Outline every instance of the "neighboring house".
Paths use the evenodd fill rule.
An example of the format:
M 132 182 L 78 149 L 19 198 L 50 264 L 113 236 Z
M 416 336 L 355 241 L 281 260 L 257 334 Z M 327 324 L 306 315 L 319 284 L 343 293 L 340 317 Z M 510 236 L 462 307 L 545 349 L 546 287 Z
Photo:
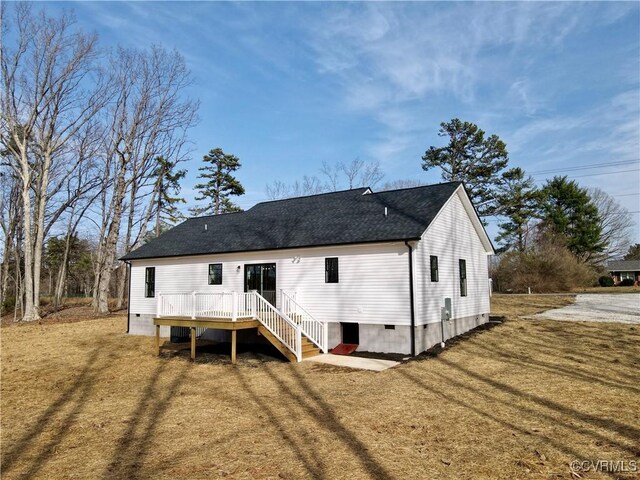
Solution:
M 129 333 L 147 335 L 169 336 L 169 326 L 191 327 L 193 339 L 197 328 L 216 327 L 201 334 L 203 338 L 224 339 L 232 335 L 235 353 L 236 330 L 246 327 L 245 340 L 257 330 L 292 360 L 301 360 L 313 347 L 325 351 L 341 343 L 357 345 L 359 351 L 415 354 L 489 321 L 489 298 L 488 257 L 495 251 L 461 182 L 455 182 L 375 193 L 366 188 L 258 203 L 248 211 L 189 219 L 122 258 L 130 264 Z M 441 322 L 441 308 L 449 306 L 451 321 Z
M 640 282 L 640 260 L 620 260 L 618 261 L 608 261 L 607 267 L 611 276 L 616 284 L 617 284 L 626 279 L 632 279 L 635 283 Z

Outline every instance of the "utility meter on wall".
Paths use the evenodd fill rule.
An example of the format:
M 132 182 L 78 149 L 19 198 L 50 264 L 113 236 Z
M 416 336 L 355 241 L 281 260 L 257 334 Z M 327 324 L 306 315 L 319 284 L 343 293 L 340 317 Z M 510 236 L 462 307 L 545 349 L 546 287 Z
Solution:
M 452 299 L 450 298 L 445 298 L 444 300 L 443 315 L 445 315 L 444 319 L 448 321 L 451 321 L 452 317 Z

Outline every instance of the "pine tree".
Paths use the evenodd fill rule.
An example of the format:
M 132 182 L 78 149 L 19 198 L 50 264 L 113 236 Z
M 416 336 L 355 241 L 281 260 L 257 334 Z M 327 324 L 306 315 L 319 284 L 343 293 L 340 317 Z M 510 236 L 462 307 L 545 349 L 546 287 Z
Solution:
M 206 214 L 217 214 L 241 211 L 241 209 L 231 201 L 230 196 L 239 196 L 245 194 L 245 190 L 241 183 L 231 174 L 239 169 L 241 165 L 239 159 L 231 154 L 225 154 L 221 148 L 215 148 L 202 158 L 204 163 L 209 164 L 199 168 L 200 174 L 197 178 L 207 180 L 194 187 L 201 192 L 196 200 L 200 201 L 205 200 L 211 202 L 207 205 L 190 209 L 191 213 L 195 216 Z
M 162 157 L 156 158 L 157 166 L 154 172 L 156 179 L 157 199 L 156 214 L 155 237 L 160 235 L 167 225 L 174 225 L 184 218 L 177 205 L 181 203 L 186 203 L 183 197 L 171 196 L 179 194 L 181 187 L 180 182 L 186 175 L 186 170 L 175 170 L 177 163 L 168 160 Z
M 502 244 L 501 251 L 516 250 L 522 253 L 526 248 L 526 240 L 529 223 L 535 216 L 538 207 L 540 195 L 531 176 L 527 176 L 521 168 L 517 167 L 502 173 L 502 184 L 498 187 L 496 215 L 506 217 L 507 221 L 498 224 L 500 230 L 496 240 Z
M 541 213 L 543 221 L 543 226 L 564 237 L 567 246 L 572 253 L 583 260 L 588 261 L 597 253 L 601 252 L 607 247 L 601 238 L 601 231 L 600 220 L 597 208 L 592 202 L 586 190 L 582 188 L 574 181 L 569 181 L 566 176 L 562 177 L 555 176 L 552 180 L 548 180 L 542 191 Z
M 480 216 L 491 215 L 495 209 L 495 191 L 500 182 L 500 172 L 508 165 L 508 154 L 505 143 L 495 134 L 485 138 L 485 132 L 473 123 L 464 122 L 456 118 L 448 122 L 442 122 L 438 135 L 442 137 L 449 137 L 449 144 L 443 147 L 430 146 L 422 158 L 422 169 L 428 171 L 436 167 L 442 169 L 442 179 L 446 181 L 463 181 Z

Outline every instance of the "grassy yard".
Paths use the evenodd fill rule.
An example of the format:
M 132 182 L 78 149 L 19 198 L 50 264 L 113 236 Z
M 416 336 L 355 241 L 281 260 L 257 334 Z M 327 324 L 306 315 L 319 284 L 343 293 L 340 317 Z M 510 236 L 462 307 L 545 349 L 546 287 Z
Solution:
M 3 479 L 47 478 L 162 479 L 191 478 L 374 478 L 385 479 L 572 478 L 568 463 L 575 459 L 631 460 L 640 456 L 640 328 L 629 325 L 520 320 L 517 316 L 572 302 L 572 297 L 532 296 L 495 296 L 494 313 L 510 316 L 505 323 L 467 336 L 437 355 L 427 355 L 380 373 L 350 370 L 310 363 L 295 365 L 248 353 L 240 355 L 237 367 L 229 364 L 228 358 L 202 354 L 194 365 L 183 356 L 157 358 L 153 354 L 153 339 L 124 335 L 126 320 L 122 316 L 68 323 L 58 321 L 39 325 L 2 326 L 1 438 Z M 612 478 L 589 472 L 581 478 Z
M 583 287 L 574 289 L 574 293 L 591 293 L 614 294 L 624 294 L 633 293 L 640 294 L 640 287 L 636 286 L 617 286 L 615 287 Z

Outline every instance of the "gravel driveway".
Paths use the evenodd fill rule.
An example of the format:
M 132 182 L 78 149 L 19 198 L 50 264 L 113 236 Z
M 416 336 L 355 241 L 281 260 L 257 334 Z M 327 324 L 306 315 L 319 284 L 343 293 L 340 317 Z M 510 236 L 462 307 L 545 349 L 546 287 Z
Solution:
M 529 317 L 532 318 L 573 321 L 586 321 L 609 322 L 640 324 L 640 294 L 578 294 L 574 304 L 558 309 L 551 310 Z

